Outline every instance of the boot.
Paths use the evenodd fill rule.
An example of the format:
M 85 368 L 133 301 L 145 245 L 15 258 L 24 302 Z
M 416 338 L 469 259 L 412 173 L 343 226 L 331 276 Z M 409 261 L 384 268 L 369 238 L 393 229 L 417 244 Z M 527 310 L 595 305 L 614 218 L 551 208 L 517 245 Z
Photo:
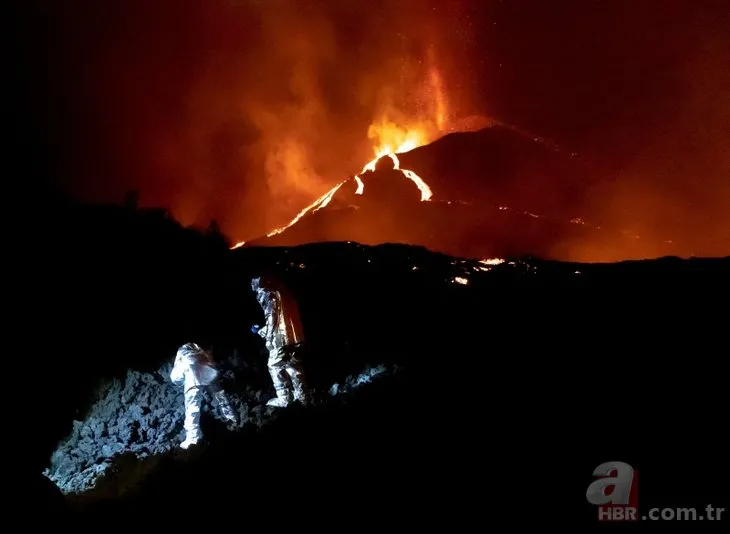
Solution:
M 186 439 L 185 440 L 181 442 L 179 446 L 183 449 L 188 449 L 191 445 L 195 445 L 199 442 L 199 438 L 194 436 L 190 437 L 186 437 Z
M 188 449 L 192 445 L 196 445 L 201 441 L 202 437 L 202 433 L 199 428 L 186 428 L 186 436 L 185 440 L 181 442 L 179 446 L 183 449 Z
M 276 398 L 271 399 L 267 402 L 267 406 L 275 407 L 279 408 L 283 408 L 287 406 L 291 400 L 291 396 L 290 392 L 284 383 L 278 383 L 276 387 Z
M 289 383 L 288 376 L 285 370 L 281 368 L 279 364 L 271 364 L 270 362 L 269 368 L 272 380 L 276 393 L 276 398 L 271 399 L 267 402 L 267 406 L 282 408 L 287 406 L 291 400 L 291 394 L 289 390 Z
M 308 388 L 301 371 L 297 368 L 289 368 L 287 370 L 289 374 L 292 385 L 294 400 L 306 405 L 311 401 Z
M 278 397 L 270 399 L 267 403 L 267 406 L 278 408 L 284 408 L 289 405 L 289 401 L 286 399 Z

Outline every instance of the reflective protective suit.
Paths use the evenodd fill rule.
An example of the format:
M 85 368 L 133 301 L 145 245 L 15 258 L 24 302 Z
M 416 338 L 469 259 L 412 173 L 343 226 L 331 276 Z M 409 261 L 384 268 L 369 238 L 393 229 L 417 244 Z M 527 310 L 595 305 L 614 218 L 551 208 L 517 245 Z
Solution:
M 218 381 L 218 371 L 215 364 L 210 355 L 195 343 L 187 343 L 178 349 L 170 377 L 172 382 L 184 386 L 185 412 L 184 426 L 186 433 L 186 439 L 179 445 L 185 449 L 199 441 L 202 437 L 200 426 L 200 414 L 203 395 L 202 387 L 207 387 L 214 396 L 221 414 L 224 418 L 234 423 L 236 422 L 236 418 L 225 393 L 221 388 Z
M 303 402 L 309 402 L 309 394 L 304 377 L 301 358 L 304 348 L 304 335 L 298 308 L 296 302 L 285 286 L 272 277 L 253 278 L 251 286 L 264 313 L 266 321 L 264 326 L 259 329 L 258 333 L 264 340 L 269 354 L 268 367 L 276 392 L 277 397 L 268 401 L 267 406 L 284 407 L 293 399 Z

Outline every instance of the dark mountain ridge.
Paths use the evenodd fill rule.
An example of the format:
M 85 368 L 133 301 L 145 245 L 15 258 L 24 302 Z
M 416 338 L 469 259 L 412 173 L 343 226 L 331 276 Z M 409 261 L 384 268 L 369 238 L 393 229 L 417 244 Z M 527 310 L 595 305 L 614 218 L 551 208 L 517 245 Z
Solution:
M 533 256 L 564 261 L 615 261 L 669 256 L 691 256 L 709 248 L 698 235 L 695 249 L 669 235 L 640 236 L 633 227 L 628 213 L 622 226 L 594 215 L 587 200 L 592 191 L 590 178 L 598 171 L 592 163 L 574 154 L 562 152 L 542 139 L 528 136 L 512 128 L 497 125 L 473 132 L 451 133 L 427 145 L 397 155 L 400 168 L 413 171 L 427 184 L 431 198 L 425 202 L 418 185 L 393 167 L 389 157 L 381 157 L 375 170 L 350 179 L 341 184 L 329 201 L 306 214 L 295 224 L 274 235 L 249 241 L 243 246 L 294 246 L 310 242 L 355 241 L 366 244 L 397 243 L 412 244 L 452 255 L 470 257 Z
M 452 525 L 497 510 L 544 525 L 548 511 L 560 505 L 572 512 L 558 521 L 595 526 L 595 511 L 583 498 L 593 467 L 607 459 L 627 460 L 642 472 L 643 499 L 661 505 L 706 505 L 695 496 L 714 495 L 718 461 L 729 447 L 719 422 L 726 411 L 724 375 L 720 372 L 725 325 L 717 304 L 727 301 L 730 259 L 677 259 L 587 265 L 516 257 L 497 264 L 439 254 L 422 247 L 389 244 L 373 247 L 351 242 L 231 250 L 224 236 L 182 228 L 162 212 L 72 205 L 52 212 L 44 246 L 34 248 L 34 260 L 48 269 L 33 287 L 39 306 L 27 326 L 42 331 L 25 354 L 34 370 L 35 399 L 45 407 L 42 422 L 27 417 L 20 429 L 25 443 L 17 459 L 26 471 L 20 494 L 50 511 L 33 518 L 57 526 L 69 518 L 77 529 L 92 529 L 113 516 L 118 528 L 132 528 L 141 521 L 170 527 L 203 521 L 210 527 L 237 518 L 264 525 L 285 502 L 290 515 L 320 527 L 342 521 L 381 521 L 381 513 L 413 525 L 442 519 Z M 252 273 L 273 270 L 289 283 L 299 301 L 311 350 L 306 369 L 318 394 L 316 405 L 269 414 L 262 406 L 273 393 L 265 368 L 266 356 L 249 326 L 262 320 L 248 285 Z M 245 424 L 231 429 L 206 416 L 207 444 L 196 451 L 176 451 L 183 397 L 166 382 L 165 371 L 180 343 L 200 339 L 226 367 L 227 382 Z M 59 441 L 72 437 L 62 457 L 70 474 L 105 464 L 97 489 L 79 496 L 43 501 L 39 479 Z M 556 466 L 555 491 L 533 503 L 523 500 L 525 484 L 535 476 L 535 465 Z M 332 386 L 357 384 L 359 375 L 379 366 L 386 370 L 370 383 L 332 396 Z M 210 506 L 192 518 L 179 508 L 194 495 Z M 491 482 L 475 494 L 463 479 Z M 686 484 L 666 498 L 669 480 Z M 684 466 L 682 473 L 665 471 L 667 463 Z M 138 458 L 154 441 L 161 449 Z

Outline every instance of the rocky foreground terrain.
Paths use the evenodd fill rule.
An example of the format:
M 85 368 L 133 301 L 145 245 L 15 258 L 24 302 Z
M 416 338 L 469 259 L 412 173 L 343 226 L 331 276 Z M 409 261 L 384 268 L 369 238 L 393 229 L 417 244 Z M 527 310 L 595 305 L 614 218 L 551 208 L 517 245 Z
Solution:
M 112 519 L 116 528 L 240 525 L 279 529 L 280 523 L 337 529 L 369 523 L 422 527 L 427 524 L 460 528 L 474 521 L 497 525 L 504 520 L 530 525 L 596 526 L 595 511 L 584 499 L 594 466 L 609 459 L 625 460 L 641 472 L 642 501 L 648 506 L 705 506 L 721 493 L 722 469 L 729 445 L 722 423 L 727 411 L 724 337 L 729 288 L 730 259 L 664 259 L 606 264 L 561 263 L 530 258 L 457 258 L 413 246 L 327 243 L 288 248 L 244 248 L 231 251 L 223 235 L 182 229 L 162 212 L 66 206 L 36 258 L 60 258 L 32 290 L 45 304 L 33 318 L 44 325 L 44 336 L 33 340 L 32 363 L 37 372 L 36 388 L 45 407 L 43 424 L 29 418 L 22 428 L 28 444 L 17 454 L 25 473 L 21 492 L 42 512 L 23 519 L 92 530 Z M 274 270 L 288 281 L 300 303 L 310 347 L 306 370 L 317 395 L 314 404 L 276 411 L 264 405 L 273 394 L 260 341 L 248 328 L 262 319 L 247 283 L 260 270 Z M 177 347 L 192 338 L 209 347 L 224 368 L 225 383 L 240 416 L 240 425 L 225 425 L 212 410 L 204 413 L 205 444 L 186 452 L 176 448 L 182 433 L 182 394 L 166 378 Z

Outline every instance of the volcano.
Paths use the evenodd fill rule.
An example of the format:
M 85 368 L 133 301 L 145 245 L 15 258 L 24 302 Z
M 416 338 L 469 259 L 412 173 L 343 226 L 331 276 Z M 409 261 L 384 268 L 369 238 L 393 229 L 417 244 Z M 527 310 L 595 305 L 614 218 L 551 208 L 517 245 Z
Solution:
M 645 257 L 647 249 L 657 256 L 676 255 L 678 248 L 669 240 L 649 243 L 634 233 L 585 217 L 584 212 L 588 193 L 586 176 L 595 171 L 593 164 L 572 153 L 565 153 L 549 142 L 511 127 L 497 124 L 477 131 L 450 133 L 429 144 L 402 153 L 385 155 L 365 167 L 360 175 L 352 176 L 329 191 L 287 225 L 259 238 L 246 242 L 244 246 L 293 246 L 312 242 L 351 241 L 367 244 L 399 243 L 423 246 L 438 252 L 467 257 L 496 257 L 532 255 L 548 259 L 571 261 L 611 261 Z

